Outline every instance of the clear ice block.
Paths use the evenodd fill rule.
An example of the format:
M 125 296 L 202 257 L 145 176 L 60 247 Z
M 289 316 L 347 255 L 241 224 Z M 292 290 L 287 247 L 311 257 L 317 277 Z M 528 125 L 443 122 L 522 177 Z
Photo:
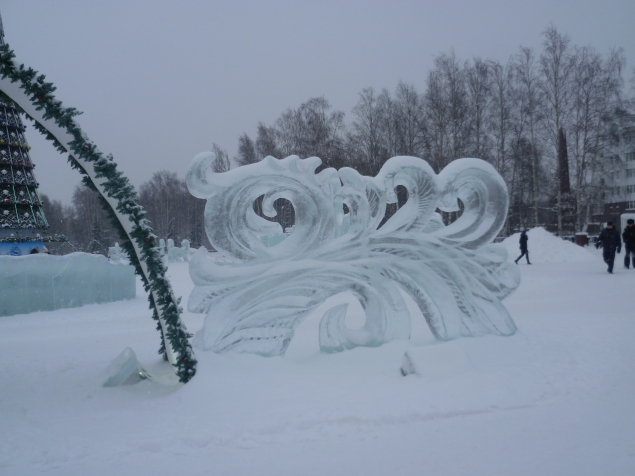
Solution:
M 4 316 L 82 306 L 86 304 L 101 303 L 134 298 L 136 294 L 136 281 L 133 267 L 127 264 L 110 263 L 105 256 L 82 253 L 73 253 L 68 255 L 60 256 L 37 254 L 16 257 L 8 256 L 0 256 L 0 316 Z

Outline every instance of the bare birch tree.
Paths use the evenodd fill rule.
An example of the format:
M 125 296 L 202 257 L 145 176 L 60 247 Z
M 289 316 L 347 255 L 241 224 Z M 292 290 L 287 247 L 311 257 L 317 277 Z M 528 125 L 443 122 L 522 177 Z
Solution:
M 622 86 L 621 73 L 624 63 L 624 59 L 621 51 L 613 51 L 606 60 L 590 47 L 575 48 L 573 56 L 572 79 L 572 90 L 571 133 L 569 137 L 574 181 L 576 229 L 581 231 L 590 217 L 591 203 L 594 198 L 593 174 L 599 170 L 598 162 L 603 156 L 603 151 L 609 142 L 606 124 L 619 99 Z
M 533 50 L 529 48 L 521 47 L 520 52 L 516 57 L 515 67 L 516 89 L 516 97 L 519 101 L 519 121 L 518 128 L 527 130 L 531 153 L 532 201 L 533 207 L 533 223 L 536 227 L 539 222 L 539 186 L 538 177 L 540 168 L 538 146 L 538 138 L 542 117 L 540 105 L 542 101 L 542 92 L 541 81 Z
M 468 100 L 473 131 L 472 137 L 471 155 L 478 158 L 485 158 L 489 152 L 487 142 L 487 127 L 486 123 L 491 93 L 491 69 L 487 63 L 479 58 L 475 58 L 471 64 L 467 63 L 465 65 Z
M 567 35 L 561 35 L 554 26 L 549 26 L 544 33 L 543 49 L 540 59 L 541 73 L 543 77 L 542 84 L 546 107 L 545 117 L 548 123 L 546 130 L 547 136 L 552 145 L 553 157 L 557 158 L 558 144 L 558 135 L 560 128 L 567 129 L 570 109 L 572 60 L 569 45 L 570 41 Z M 561 186 L 562 180 L 556 179 L 557 199 L 556 208 L 558 232 L 561 236 L 563 232 L 563 218 L 564 212 L 563 193 Z M 560 178 L 565 172 L 558 167 L 559 162 L 555 161 L 556 176 Z
M 469 150 L 470 132 L 469 109 L 464 71 L 459 64 L 453 52 L 451 55 L 442 54 L 435 59 L 435 68 L 429 73 L 423 100 L 426 136 L 425 142 L 428 156 L 434 168 L 439 171 L 452 160 L 465 156 Z
M 348 151 L 350 160 L 361 173 L 370 173 L 370 171 L 378 171 L 382 164 L 386 159 L 387 151 L 385 146 L 384 113 L 382 106 L 373 88 L 364 88 L 359 95 L 359 99 L 352 112 L 355 119 L 351 124 L 348 136 Z
M 423 127 L 422 106 L 420 98 L 414 86 L 399 82 L 396 91 L 394 102 L 394 111 L 393 118 L 397 140 L 397 155 L 421 156 L 423 152 L 423 146 L 424 142 L 423 133 Z
M 276 139 L 276 133 L 275 128 L 266 126 L 262 123 L 259 123 L 258 126 L 256 142 L 256 153 L 258 160 L 262 160 L 265 156 L 272 156 L 278 158 L 282 158 L 277 146 Z
M 235 160 L 238 166 L 246 165 L 257 162 L 258 158 L 256 154 L 256 149 L 253 140 L 245 133 L 239 137 L 238 151 Z

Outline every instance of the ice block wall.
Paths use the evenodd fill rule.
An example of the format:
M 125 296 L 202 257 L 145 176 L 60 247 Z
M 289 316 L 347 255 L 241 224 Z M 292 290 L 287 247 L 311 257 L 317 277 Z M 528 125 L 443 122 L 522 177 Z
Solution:
M 126 264 L 111 264 L 105 256 L 82 253 L 73 253 L 68 255 L 58 256 L 39 254 L 24 256 L 0 256 L 0 316 L 4 316 L 65 308 L 77 307 L 93 303 L 102 303 L 134 298 L 136 294 L 136 281 L 133 267 Z

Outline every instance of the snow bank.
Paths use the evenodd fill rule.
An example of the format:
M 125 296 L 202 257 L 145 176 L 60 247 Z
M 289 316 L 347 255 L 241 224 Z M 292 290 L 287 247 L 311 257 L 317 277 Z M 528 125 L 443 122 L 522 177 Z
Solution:
M 532 263 L 564 263 L 571 262 L 592 261 L 598 259 L 589 251 L 589 247 L 581 247 L 569 241 L 566 241 L 550 233 L 541 227 L 537 227 L 528 231 L 528 242 L 529 258 Z M 520 233 L 517 233 L 505 239 L 502 243 L 507 249 L 510 260 L 515 260 L 520 255 L 519 244 Z M 525 257 L 523 257 L 522 262 L 526 263 Z

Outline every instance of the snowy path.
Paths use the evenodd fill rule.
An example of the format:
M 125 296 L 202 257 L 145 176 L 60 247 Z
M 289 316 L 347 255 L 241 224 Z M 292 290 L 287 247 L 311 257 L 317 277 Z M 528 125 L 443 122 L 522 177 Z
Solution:
M 331 356 L 317 353 L 318 315 L 314 313 L 301 325 L 285 359 L 230 354 L 219 355 L 198 351 L 199 373 L 192 382 L 174 392 L 149 382 L 122 388 L 101 388 L 99 374 L 127 345 L 133 348 L 143 363 L 155 368 L 164 366 L 156 354 L 159 341 L 141 288 L 136 300 L 0 319 L 0 475 L 109 475 L 168 474 L 295 475 L 386 474 L 411 475 L 630 475 L 635 474 L 635 273 L 616 266 L 616 274 L 610 276 L 594 251 L 592 261 L 522 265 L 523 283 L 505 302 L 520 330 L 511 338 L 487 337 L 436 344 L 419 319 L 414 329 L 412 342 L 395 342 L 377 349 L 362 348 Z M 418 356 L 428 356 L 437 371 L 428 378 L 400 376 L 399 368 L 404 351 L 417 347 Z M 176 292 L 186 299 L 191 287 L 185 264 L 175 264 L 170 271 Z M 184 313 L 190 331 L 202 325 L 202 316 Z M 450 364 L 453 355 L 467 356 L 469 365 L 459 368 Z

